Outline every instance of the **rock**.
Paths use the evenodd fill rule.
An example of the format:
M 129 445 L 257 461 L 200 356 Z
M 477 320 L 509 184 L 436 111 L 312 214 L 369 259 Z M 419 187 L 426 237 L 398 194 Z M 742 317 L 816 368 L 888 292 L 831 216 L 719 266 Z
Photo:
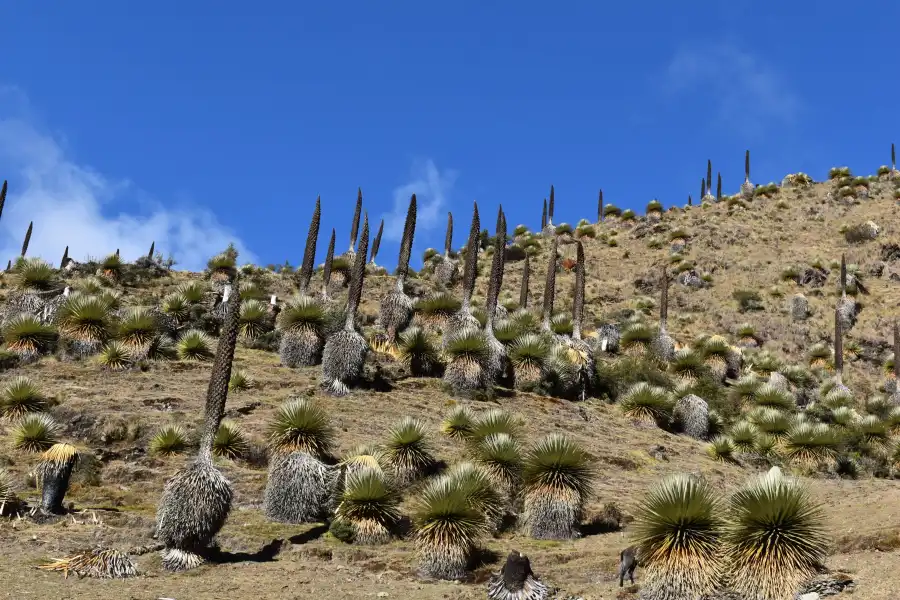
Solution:
M 797 294 L 791 298 L 791 315 L 794 322 L 805 321 L 809 316 L 809 307 L 807 298 L 802 294 Z
M 798 600 L 820 600 L 820 596 L 818 593 L 814 592 L 810 592 L 810 593 L 803 594 L 799 596 L 798 595 Z

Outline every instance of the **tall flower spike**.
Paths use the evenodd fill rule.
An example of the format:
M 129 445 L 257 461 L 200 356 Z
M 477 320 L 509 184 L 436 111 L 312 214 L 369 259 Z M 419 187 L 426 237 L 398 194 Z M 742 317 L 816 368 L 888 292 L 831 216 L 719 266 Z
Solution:
M 120 257 L 120 250 L 118 247 L 115 252 L 115 255 L 117 258 Z
M 705 195 L 706 187 L 706 179 L 702 177 L 701 182 L 701 186 L 700 195 L 701 201 L 702 203 L 702 199 Z
M 500 290 L 502 285 L 505 263 L 506 231 L 506 221 L 501 205 L 498 211 L 498 219 L 496 227 L 495 238 L 487 300 L 487 331 L 493 331 L 493 323 Z
M 576 268 L 575 286 L 573 302 L 573 326 L 572 339 L 581 340 L 584 308 L 585 278 L 585 258 L 583 244 L 579 240 L 576 244 Z
M 519 304 L 521 309 L 527 309 L 528 303 L 530 271 L 530 255 L 526 253 L 524 261 L 522 278 L 521 283 Z
M 891 160 L 892 170 L 896 170 L 895 150 L 895 146 L 893 142 L 891 145 Z M 1 204 L 0 204 L 1 207 L 3 205 Z
M 350 287 L 348 292 L 347 311 L 347 315 L 344 329 L 353 330 L 357 312 L 361 298 L 365 273 L 366 256 L 367 256 L 369 241 L 369 226 L 367 213 L 365 213 L 363 224 L 362 232 L 360 236 L 355 259 L 352 267 Z
M 332 272 L 333 260 L 336 237 L 335 229 L 333 227 L 323 269 L 323 298 L 328 299 L 328 286 L 329 288 Z
M 555 205 L 555 194 L 554 187 L 552 184 L 551 186 L 548 207 L 548 225 L 553 226 L 553 221 Z
M 66 246 L 60 264 L 60 269 L 63 269 L 68 261 L 68 258 L 69 246 Z
M 543 203 L 542 217 L 541 226 L 541 231 L 545 228 L 547 224 L 547 220 L 548 214 L 547 216 L 548 209 L 547 200 L 548 199 L 544 198 Z
M 750 154 L 749 149 L 745 151 L 745 181 L 749 182 L 750 176 Z
M 199 459 L 208 462 L 212 460 L 212 447 L 222 419 L 226 402 L 237 338 L 241 302 L 239 284 L 235 279 L 227 304 L 224 322 L 221 332 L 209 382 L 205 410 L 205 418 L 200 444 Z
M 893 369 L 894 375 L 897 381 L 900 382 L 900 328 L 896 319 L 895 318 L 893 326 L 893 336 L 894 362 Z
M 151 241 L 151 246 L 148 253 L 147 258 L 152 260 L 155 250 L 155 241 Z
M 603 222 L 604 220 L 603 192 L 600 188 L 598 195 L 598 222 Z
M 4 180 L 2 186 L 0 189 L 0 216 L 2 216 L 2 211 L 5 204 L 6 197 L 8 188 L 8 184 L 7 180 Z
M 692 197 L 689 193 L 688 202 L 688 206 L 692 206 Z
M 314 262 L 321 215 L 321 202 L 320 197 L 317 197 L 313 215 L 309 227 L 303 259 L 298 282 L 300 294 L 306 295 L 311 278 Z
M 667 323 L 668 303 L 668 278 L 665 266 L 663 266 L 661 270 L 661 290 L 660 313 L 660 331 L 665 332 Z
M 838 384 L 842 384 L 843 366 L 843 349 L 842 330 L 839 310 L 835 309 L 834 334 L 834 357 L 836 380 Z
M 371 251 L 370 261 L 372 265 L 375 265 L 376 258 L 380 248 L 380 245 L 383 232 L 384 220 L 382 219 L 380 223 L 379 228 L 373 241 Z
M 448 212 L 447 224 L 445 240 L 444 249 L 445 258 L 448 258 L 452 248 L 453 226 L 453 217 L 451 212 Z
M 351 255 L 354 251 L 356 243 L 362 206 L 362 195 L 361 188 L 358 188 L 358 194 L 355 207 L 353 219 L 351 225 L 349 253 L 350 251 Z
M 478 211 L 477 202 L 475 202 L 469 236 L 466 248 L 465 262 L 463 280 L 463 298 L 462 309 L 466 312 L 469 308 L 472 294 L 474 289 L 477 273 L 478 248 L 480 237 L 480 220 Z
M 404 290 L 402 286 L 408 272 L 410 259 L 416 224 L 417 208 L 417 202 L 416 195 L 412 194 L 408 208 L 401 243 L 397 270 L 398 284 L 400 291 Z
M 24 240 L 21 251 L 21 256 L 25 256 L 27 252 L 33 229 L 33 222 L 30 222 Z
M 711 183 L 712 173 L 711 164 L 711 160 L 708 159 L 707 172 L 706 180 L 707 184 L 707 188 L 706 193 L 711 195 Z
M 717 175 L 717 186 L 716 199 L 717 201 L 721 201 L 722 197 L 722 179 L 720 171 Z
M 845 256 L 843 253 L 841 258 L 840 275 L 840 280 L 841 296 L 842 298 L 846 297 L 846 290 L 847 274 Z
M 545 285 L 543 302 L 542 327 L 546 330 L 550 331 L 550 320 L 554 309 L 555 291 L 556 271 L 558 244 L 558 236 L 554 236 L 550 250 Z

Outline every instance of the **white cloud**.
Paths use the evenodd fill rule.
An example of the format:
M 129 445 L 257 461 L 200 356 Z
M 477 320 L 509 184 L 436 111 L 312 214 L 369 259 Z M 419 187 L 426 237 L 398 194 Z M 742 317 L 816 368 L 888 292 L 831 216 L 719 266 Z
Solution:
M 174 255 L 179 269 L 203 269 L 208 258 L 234 241 L 242 262 L 253 262 L 255 258 L 237 236 L 222 225 L 209 210 L 194 208 L 169 208 L 151 199 L 128 181 L 113 181 L 88 167 L 77 164 L 66 156 L 61 142 L 40 131 L 28 119 L 0 117 L 0 178 L 9 179 L 9 191 L 0 222 L 0 262 L 18 256 L 29 221 L 34 221 L 34 230 L 29 245 L 28 256 L 39 256 L 53 263 L 58 262 L 66 245 L 70 247 L 70 255 L 77 260 L 90 256 L 101 257 L 120 249 L 122 257 L 129 261 L 146 254 L 153 241 L 160 252 Z
M 802 103 L 799 97 L 791 88 L 790 84 L 776 69 L 730 42 L 686 46 L 678 50 L 666 67 L 663 80 L 666 91 L 672 95 L 682 96 L 690 93 L 699 108 L 706 106 L 715 107 L 712 116 L 718 121 L 717 125 L 736 128 L 747 134 L 757 133 L 760 129 L 773 125 L 789 124 L 798 116 Z
M 451 170 L 440 171 L 431 159 L 423 161 L 418 161 L 413 165 L 410 181 L 393 189 L 393 210 L 383 215 L 385 222 L 384 239 L 397 242 L 401 239 L 410 198 L 414 192 L 417 197 L 416 238 L 420 239 L 419 232 L 424 233 L 444 224 L 444 212 L 458 173 Z

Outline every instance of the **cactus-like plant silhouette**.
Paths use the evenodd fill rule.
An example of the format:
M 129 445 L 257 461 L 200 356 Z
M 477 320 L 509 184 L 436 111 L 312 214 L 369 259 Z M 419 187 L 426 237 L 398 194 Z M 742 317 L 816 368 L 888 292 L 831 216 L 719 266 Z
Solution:
M 346 254 L 348 260 L 352 261 L 356 251 L 355 248 L 357 240 L 357 236 L 359 231 L 359 223 L 363 202 L 361 188 L 358 188 L 358 193 L 351 225 L 349 247 L 348 251 Z
M 555 294 L 556 274 L 558 258 L 558 237 L 554 236 L 549 253 L 547 270 L 543 297 L 542 318 L 542 330 L 546 332 L 552 332 L 551 323 L 555 301 Z
M 325 260 L 323 266 L 323 280 L 322 295 L 323 301 L 328 301 L 329 297 L 328 290 L 330 283 L 332 272 L 333 263 L 336 238 L 336 233 L 333 227 L 331 234 Z M 373 252 L 372 263 L 374 263 L 375 256 Z

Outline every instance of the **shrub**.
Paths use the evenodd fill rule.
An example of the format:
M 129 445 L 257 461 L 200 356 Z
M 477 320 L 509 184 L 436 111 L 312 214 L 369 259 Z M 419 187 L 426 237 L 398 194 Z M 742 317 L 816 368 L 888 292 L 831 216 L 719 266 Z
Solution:
M 739 311 L 743 312 L 763 310 L 762 299 L 758 292 L 749 290 L 735 290 L 731 296 L 738 302 Z
M 207 361 L 211 360 L 214 356 L 214 342 L 212 338 L 204 332 L 194 329 L 183 332 L 176 345 L 178 358 L 182 360 Z
M 620 404 L 625 416 L 634 420 L 655 423 L 661 425 L 667 424 L 671 419 L 674 401 L 670 393 L 663 388 L 653 386 L 644 382 L 640 382 L 633 385 L 621 399 Z
M 13 447 L 19 450 L 35 453 L 47 450 L 57 442 L 63 428 L 50 416 L 43 413 L 27 413 L 12 427 L 11 434 Z
M 220 425 L 215 437 L 212 450 L 215 455 L 225 457 L 233 460 L 243 458 L 250 452 L 250 445 L 243 430 L 238 424 L 231 421 L 223 421 Z

